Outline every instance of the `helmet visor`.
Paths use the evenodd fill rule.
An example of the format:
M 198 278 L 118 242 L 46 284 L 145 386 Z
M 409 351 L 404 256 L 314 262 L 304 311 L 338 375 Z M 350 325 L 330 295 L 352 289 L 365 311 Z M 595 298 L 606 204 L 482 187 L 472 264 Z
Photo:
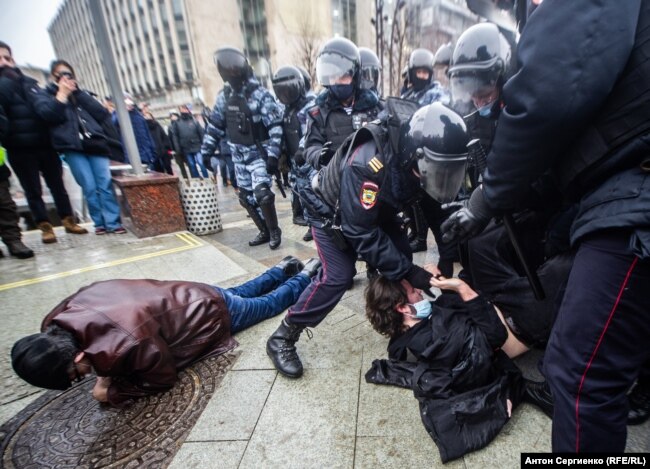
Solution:
M 301 95 L 304 89 L 304 82 L 302 76 L 297 80 L 292 78 L 288 78 L 277 80 L 273 80 L 273 89 L 279 101 L 286 105 L 291 104 L 297 100 Z
M 376 67 L 361 67 L 361 88 L 366 89 L 376 89 L 378 85 L 379 77 L 379 69 Z
M 469 73 L 467 72 L 459 73 L 452 73 L 450 79 L 450 85 L 453 101 L 470 102 L 478 97 L 487 95 L 496 91 L 499 74 L 493 71 L 481 71 Z
M 466 170 L 467 153 L 455 155 L 441 155 L 431 151 L 425 147 L 417 152 L 417 167 L 420 178 L 420 185 L 425 192 L 435 200 L 442 204 L 451 202 L 456 198 L 463 182 Z
M 316 69 L 317 79 L 322 86 L 330 86 L 338 84 L 348 84 L 352 82 L 343 77 L 348 77 L 353 78 L 355 70 L 355 63 L 351 60 L 338 54 L 330 53 L 323 53 L 317 58 Z

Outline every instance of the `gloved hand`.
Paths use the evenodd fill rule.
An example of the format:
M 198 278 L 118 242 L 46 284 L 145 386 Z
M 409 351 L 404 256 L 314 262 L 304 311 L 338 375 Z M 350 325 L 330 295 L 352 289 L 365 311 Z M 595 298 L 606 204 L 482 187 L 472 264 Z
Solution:
M 305 161 L 304 153 L 303 149 L 300 149 L 294 154 L 293 161 L 296 166 L 302 166 L 304 165 L 306 160 Z
M 278 170 L 278 158 L 273 157 L 269 155 L 267 159 L 266 164 L 267 174 L 271 175 L 275 174 Z
M 335 152 L 335 151 L 332 147 L 332 143 L 333 142 L 329 141 L 324 143 L 319 156 L 319 164 L 321 167 L 327 165 L 331 159 Z
M 493 216 L 493 212 L 485 201 L 483 193 L 482 186 L 479 186 L 472 194 L 469 200 L 460 203 L 464 206 L 452 214 L 446 221 L 442 223 L 441 228 L 443 242 L 462 241 L 477 235 L 483 231 Z M 452 208 L 450 203 L 442 207 L 443 209 Z
M 433 275 L 421 267 L 414 264 L 410 269 L 405 277 L 406 280 L 415 288 L 422 290 L 427 290 L 431 288 L 430 281 Z

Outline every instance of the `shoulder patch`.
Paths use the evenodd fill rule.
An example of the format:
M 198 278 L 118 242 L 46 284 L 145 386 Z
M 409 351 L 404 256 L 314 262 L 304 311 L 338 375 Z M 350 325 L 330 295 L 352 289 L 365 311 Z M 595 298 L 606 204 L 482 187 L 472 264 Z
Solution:
M 360 201 L 363 208 L 367 210 L 373 208 L 377 201 L 377 195 L 379 190 L 379 186 L 374 183 L 369 181 L 365 181 L 362 185 L 360 195 Z
M 320 113 L 320 109 L 318 106 L 314 106 L 308 110 L 308 113 L 313 117 L 315 117 L 319 115 Z
M 383 167 L 383 165 L 381 161 L 375 156 L 368 162 L 368 165 L 371 169 L 373 172 L 378 173 Z

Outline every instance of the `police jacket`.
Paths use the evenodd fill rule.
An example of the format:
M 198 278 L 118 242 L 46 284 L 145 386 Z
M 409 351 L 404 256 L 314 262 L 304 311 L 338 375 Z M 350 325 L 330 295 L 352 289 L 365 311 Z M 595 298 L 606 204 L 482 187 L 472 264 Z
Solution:
M 324 191 L 323 198 L 329 205 L 338 203 L 339 209 L 338 213 L 339 221 L 343 234 L 357 254 L 388 278 L 398 280 L 406 277 L 413 266 L 411 252 L 402 252 L 394 243 L 387 233 L 399 230 L 400 221 L 397 215 L 401 208 L 401 204 L 394 192 L 393 181 L 393 166 L 394 162 L 386 132 L 370 133 L 378 126 L 370 125 L 355 133 L 348 149 L 344 148 L 346 157 L 341 159 L 338 168 L 331 167 L 338 162 L 336 155 L 327 167 L 322 169 L 319 176 Z M 331 184 L 338 173 L 340 178 L 338 194 L 335 195 L 337 184 Z
M 110 280 L 91 284 L 65 299 L 46 316 L 41 327 L 42 332 L 52 323 L 74 334 L 80 349 L 89 358 L 98 376 L 112 377 L 112 383 L 108 390 L 108 400 L 112 405 L 129 399 L 170 389 L 176 381 L 178 371 L 201 359 L 223 353 L 238 345 L 230 334 L 230 316 L 221 293 L 213 287 L 201 283 L 178 281 L 135 280 Z
M 420 107 L 436 102 L 440 102 L 448 106 L 450 99 L 448 94 L 446 91 L 438 81 L 432 81 L 432 83 L 427 87 L 421 90 L 417 91 L 412 87 L 408 89 L 400 98 L 417 102 Z
M 43 118 L 53 121 L 64 121 L 65 104 L 52 99 L 40 88 L 35 80 L 22 74 L 19 69 L 11 69 L 0 74 L 0 105 L 3 107 L 9 121 L 9 131 L 3 144 L 8 150 L 13 149 L 47 148 L 51 146 L 48 126 Z
M 63 114 L 47 119 L 50 129 L 50 135 L 53 149 L 59 152 L 84 152 L 80 135 L 82 131 L 80 121 L 84 122 L 82 127 L 97 138 L 97 148 L 103 147 L 103 152 L 94 151 L 93 154 L 101 156 L 110 156 L 110 149 L 104 131 L 100 123 L 109 118 L 110 114 L 103 106 L 86 91 L 76 90 L 69 97 L 64 106 Z M 58 90 L 57 84 L 51 83 L 45 90 L 53 101 Z
M 180 118 L 172 123 L 173 130 L 172 137 L 174 140 L 174 147 L 183 155 L 198 153 L 201 149 L 201 147 L 204 136 L 204 129 L 193 117 L 190 113 L 181 113 Z
M 390 384 L 412 389 L 419 403 L 422 422 L 437 446 L 443 463 L 485 446 L 493 440 L 508 420 L 506 400 L 511 400 L 514 409 L 520 402 L 523 394 L 523 376 L 515 364 L 499 349 L 507 338 L 507 331 L 491 305 L 480 296 L 464 303 L 456 294 L 445 293 L 433 303 L 431 316 L 390 341 L 388 348 L 389 360 L 374 360 L 371 368 L 366 374 L 366 381 L 377 384 Z
M 283 150 L 292 158 L 299 149 L 301 149 L 304 142 L 303 138 L 306 132 L 307 126 L 307 115 L 308 109 L 314 105 L 314 100 L 307 97 L 303 97 L 290 106 L 285 106 L 283 118 Z
M 352 111 L 349 115 L 339 100 L 333 97 L 327 88 L 317 97 L 315 106 L 308 111 L 308 127 L 304 146 L 305 160 L 318 170 L 320 166 L 320 153 L 324 143 L 332 141 L 332 150 L 336 150 L 347 137 L 367 123 L 373 121 L 381 110 L 378 105 L 379 100 L 376 94 L 369 90 L 358 90 L 352 105 Z
M 218 93 L 215 105 L 209 119 L 207 131 L 204 137 L 201 153 L 205 155 L 213 155 L 222 140 L 227 140 L 230 145 L 232 151 L 243 154 L 251 154 L 254 158 L 259 158 L 259 146 L 254 142 L 257 141 L 267 156 L 279 158 L 282 138 L 282 123 L 283 109 L 268 91 L 254 78 L 249 78 L 240 93 L 226 87 Z M 248 140 L 246 144 L 236 143 Z
M 647 58 L 650 52 L 650 2 L 642 0 L 619 2 L 592 2 L 588 0 L 575 0 L 570 2 L 542 3 L 528 21 L 517 50 L 520 71 L 504 86 L 503 94 L 505 106 L 499 119 L 497 132 L 489 155 L 483 184 L 486 201 L 493 209 L 505 211 L 515 209 L 520 195 L 533 180 L 548 169 L 554 169 L 566 195 L 579 200 L 579 211 L 572 228 L 572 243 L 594 231 L 610 228 L 630 229 L 636 234 L 638 255 L 650 256 L 650 178 L 639 166 L 649 156 L 650 72 Z

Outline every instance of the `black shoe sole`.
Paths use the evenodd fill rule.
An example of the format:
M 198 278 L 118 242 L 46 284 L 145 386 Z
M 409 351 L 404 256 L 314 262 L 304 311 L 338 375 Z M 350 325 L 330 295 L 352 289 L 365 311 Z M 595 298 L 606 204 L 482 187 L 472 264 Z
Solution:
M 271 360 L 273 365 L 276 370 L 277 371 L 284 376 L 291 379 L 295 379 L 299 378 L 303 375 L 304 371 L 305 370 L 302 371 L 298 374 L 290 374 L 282 370 L 278 367 L 273 359 L 272 353 L 268 350 L 268 346 L 266 349 L 267 354 Z

